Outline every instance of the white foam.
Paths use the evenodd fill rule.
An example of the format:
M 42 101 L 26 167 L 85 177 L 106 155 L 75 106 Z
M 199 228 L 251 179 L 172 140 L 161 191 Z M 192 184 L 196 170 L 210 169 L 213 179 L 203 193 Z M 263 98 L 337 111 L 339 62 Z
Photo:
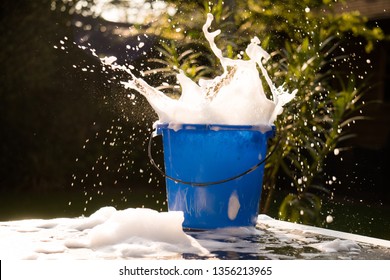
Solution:
M 108 254 L 123 257 L 136 257 L 159 253 L 171 254 L 175 254 L 186 251 L 198 254 L 208 254 L 208 251 L 198 244 L 196 240 L 184 233 L 182 229 L 182 224 L 184 217 L 182 212 L 158 212 L 154 210 L 145 208 L 131 208 L 124 210 L 116 210 L 112 207 L 104 207 L 91 216 L 89 219 L 85 219 L 85 223 L 80 224 L 86 228 L 89 227 L 92 221 L 103 221 L 94 226 L 82 240 L 70 240 L 65 244 L 70 247 L 79 246 L 101 251 L 105 254 Z M 80 225 L 76 226 L 80 229 Z
M 112 207 L 103 207 L 89 217 L 67 218 L 48 220 L 25 220 L 12 222 L 5 227 L 4 223 L 0 229 L 0 259 L 50 259 L 73 258 L 104 259 L 129 258 L 155 258 L 179 257 L 183 253 L 191 253 L 202 256 L 211 254 L 192 237 L 186 234 L 181 227 L 184 217 L 182 212 L 160 212 L 145 208 L 131 208 L 124 210 L 117 210 Z
M 350 251 L 359 252 L 361 251 L 361 247 L 354 241 L 350 240 L 345 240 L 335 239 L 335 240 L 324 242 L 319 243 L 315 244 L 311 244 L 310 246 L 315 248 L 320 251 L 328 253 L 343 252 L 341 251 L 352 252 Z
M 212 32 L 208 31 L 213 20 L 212 14 L 208 14 L 206 22 L 203 27 L 204 34 L 209 43 L 212 50 L 219 60 L 224 70 L 223 74 L 211 80 L 201 79 L 197 85 L 181 71 L 177 75 L 177 79 L 181 86 L 182 93 L 179 99 L 170 98 L 162 92 L 150 86 L 143 80 L 134 76 L 131 72 L 127 70 L 132 79 L 127 82 L 122 82 L 126 88 L 134 89 L 144 95 L 158 115 L 160 122 L 165 123 L 219 124 L 242 125 L 272 125 L 278 116 L 283 110 L 283 106 L 294 98 L 297 90 L 290 93 L 281 86 L 275 87 L 262 63 L 271 57 L 265 50 L 260 47 L 260 40 L 255 36 L 245 50 L 250 60 L 235 60 L 223 57 L 222 52 L 215 44 L 215 38 L 222 32 L 218 30 Z M 272 99 L 267 98 L 261 81 L 260 74 L 266 80 Z M 111 57 L 103 61 L 104 64 L 107 60 L 114 67 L 118 68 Z M 261 69 L 261 73 L 257 70 L 257 66 Z

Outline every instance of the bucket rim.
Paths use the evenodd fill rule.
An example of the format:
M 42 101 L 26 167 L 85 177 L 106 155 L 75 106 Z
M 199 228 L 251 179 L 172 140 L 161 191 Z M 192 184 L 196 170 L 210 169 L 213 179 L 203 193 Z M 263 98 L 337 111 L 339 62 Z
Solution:
M 280 136 L 276 143 L 271 152 L 269 152 L 267 156 L 256 164 L 245 171 L 237 175 L 222 180 L 210 182 L 198 182 L 186 181 L 167 175 L 155 162 L 152 155 L 152 141 L 155 136 L 160 135 L 163 137 L 168 136 L 169 141 L 169 134 L 172 133 L 176 134 L 176 132 L 180 133 L 180 130 L 186 129 L 189 133 L 195 130 L 206 131 L 204 130 L 214 131 L 210 129 L 214 129 L 215 133 L 218 133 L 222 127 L 226 131 L 238 131 L 243 130 L 247 132 L 249 131 L 253 131 L 253 133 L 259 133 L 267 140 L 268 138 L 275 137 L 276 129 L 274 125 L 270 126 L 267 126 L 268 130 L 265 133 L 258 130 L 265 127 L 246 125 L 221 125 L 199 124 L 181 124 L 178 130 L 177 127 L 171 127 L 171 124 L 167 123 L 155 123 L 154 127 L 157 131 L 153 131 L 149 139 L 148 150 L 148 156 L 151 164 L 166 178 L 178 183 L 199 187 L 205 187 L 218 184 L 224 183 L 233 180 L 237 179 L 253 171 L 259 167 L 273 154 L 277 147 L 280 142 Z M 173 129 L 176 128 L 177 130 Z
M 202 124 L 180 123 L 158 123 L 153 126 L 156 130 L 157 134 L 161 134 L 163 130 L 167 130 L 167 129 L 176 131 L 183 130 L 204 130 L 215 131 L 238 130 L 245 130 L 258 131 L 264 134 L 267 134 L 268 137 L 275 137 L 276 129 L 275 125 L 239 125 L 217 124 Z

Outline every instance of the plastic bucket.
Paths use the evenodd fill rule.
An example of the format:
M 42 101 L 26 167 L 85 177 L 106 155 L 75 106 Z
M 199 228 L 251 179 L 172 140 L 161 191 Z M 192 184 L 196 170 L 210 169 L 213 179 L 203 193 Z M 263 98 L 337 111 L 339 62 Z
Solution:
M 225 227 L 252 226 L 256 224 L 262 187 L 264 168 L 264 162 L 267 150 L 267 139 L 275 135 L 275 127 L 212 125 L 197 125 L 187 124 L 172 128 L 166 124 L 158 124 L 155 132 L 162 135 L 168 207 L 169 211 L 182 211 L 184 215 L 183 228 L 198 229 L 211 229 Z

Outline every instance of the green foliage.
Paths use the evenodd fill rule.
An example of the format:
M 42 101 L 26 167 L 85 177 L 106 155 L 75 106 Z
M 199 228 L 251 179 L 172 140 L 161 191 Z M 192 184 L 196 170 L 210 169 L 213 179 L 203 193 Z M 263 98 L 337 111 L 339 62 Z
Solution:
M 163 80 L 175 80 L 177 71 L 180 69 L 189 77 L 196 82 L 202 77 L 206 77 L 214 72 L 210 66 L 213 62 L 210 53 L 203 53 L 195 50 L 189 46 L 185 45 L 183 47 L 179 48 L 173 40 L 168 43 L 162 42 L 160 46 L 156 48 L 160 53 L 160 58 L 152 58 L 148 61 L 162 66 L 144 72 L 145 75 L 154 75 L 159 74 Z M 180 90 L 173 84 L 162 86 L 158 89 L 167 91 L 167 94 L 171 94 L 174 96 L 180 95 Z
M 279 211 L 279 218 L 286 221 L 302 223 L 312 225 L 316 225 L 320 223 L 320 215 L 322 203 L 320 198 L 312 193 L 307 192 L 299 195 L 295 194 L 289 194 L 285 197 L 280 206 Z

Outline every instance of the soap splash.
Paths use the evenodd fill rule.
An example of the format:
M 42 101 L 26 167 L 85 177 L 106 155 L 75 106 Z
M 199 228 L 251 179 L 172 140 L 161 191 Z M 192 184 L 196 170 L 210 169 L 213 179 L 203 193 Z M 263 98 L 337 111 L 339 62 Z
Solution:
M 177 74 L 177 79 L 181 86 L 182 93 L 179 99 L 174 99 L 149 85 L 142 79 L 138 78 L 128 69 L 115 63 L 115 58 L 104 58 L 102 62 L 116 68 L 124 70 L 131 76 L 131 80 L 121 83 L 127 88 L 136 90 L 145 96 L 157 114 L 160 123 L 181 124 L 186 123 L 197 124 L 257 125 L 272 125 L 278 116 L 283 110 L 283 106 L 294 98 L 297 90 L 290 93 L 281 86 L 277 87 L 273 84 L 263 64 L 263 60 L 267 61 L 270 56 L 265 50 L 260 47 L 260 40 L 255 36 L 245 50 L 250 60 L 223 58 L 222 51 L 215 45 L 215 38 L 222 32 L 218 30 L 212 32 L 208 31 L 213 20 L 213 15 L 208 13 L 206 22 L 203 27 L 204 34 L 213 52 L 220 61 L 224 71 L 222 75 L 209 80 L 201 79 L 198 84 L 194 82 L 181 71 Z M 272 93 L 272 100 L 267 99 L 257 67 L 258 66 Z

